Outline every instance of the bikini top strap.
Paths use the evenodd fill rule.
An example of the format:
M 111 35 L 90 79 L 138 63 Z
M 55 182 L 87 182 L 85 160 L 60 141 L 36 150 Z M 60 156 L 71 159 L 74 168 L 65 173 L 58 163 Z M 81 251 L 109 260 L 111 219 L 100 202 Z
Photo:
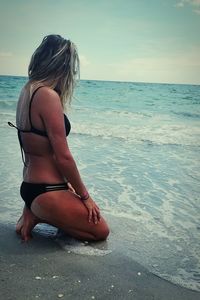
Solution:
M 29 107 L 29 119 L 31 127 L 31 130 L 34 126 L 32 125 L 31 114 L 31 109 L 32 103 L 34 96 L 38 90 L 42 87 L 43 87 L 45 86 L 40 86 L 37 88 L 36 89 L 33 93 L 30 100 Z
M 10 122 L 8 122 L 8 124 L 9 126 L 14 128 L 18 130 L 19 131 L 24 132 L 27 133 L 25 132 L 30 132 L 30 130 L 23 130 L 17 127 L 17 126 Z
M 21 137 L 19 129 L 18 132 L 18 138 L 20 146 L 21 153 L 22 159 L 23 162 L 25 167 L 27 167 L 27 165 L 25 161 L 25 154 L 23 148 L 22 140 Z
M 13 127 L 17 129 L 18 130 L 19 130 L 18 127 L 13 124 L 14 123 L 8 122 L 8 125 L 11 127 Z
M 16 126 L 12 123 L 10 122 L 8 122 L 8 125 L 11 127 L 16 128 L 18 132 L 18 136 L 20 147 L 22 158 L 22 160 L 25 166 L 27 167 L 25 160 L 25 156 L 23 150 L 22 140 L 21 138 L 20 131 L 25 132 L 27 131 L 21 130 Z

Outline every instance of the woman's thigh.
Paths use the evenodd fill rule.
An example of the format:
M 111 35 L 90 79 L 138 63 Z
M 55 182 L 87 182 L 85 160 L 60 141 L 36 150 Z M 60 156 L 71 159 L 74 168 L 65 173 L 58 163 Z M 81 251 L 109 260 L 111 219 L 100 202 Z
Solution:
M 96 239 L 104 239 L 109 235 L 109 230 L 107 224 L 102 216 L 101 219 L 96 225 L 92 222 L 88 223 L 88 213 L 87 209 L 83 203 L 76 194 L 70 191 L 56 191 L 54 192 L 50 192 L 39 195 L 32 203 L 31 209 L 36 216 L 45 221 L 57 227 L 62 229 L 67 232 L 77 237 L 83 238 L 87 238 Z

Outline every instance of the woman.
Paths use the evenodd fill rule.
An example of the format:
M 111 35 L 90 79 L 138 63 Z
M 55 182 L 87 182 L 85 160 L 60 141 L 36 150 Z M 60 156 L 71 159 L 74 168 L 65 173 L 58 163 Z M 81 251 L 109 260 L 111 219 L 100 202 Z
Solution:
M 69 40 L 67 40 L 58 35 L 50 35 L 45 37 L 40 45 L 34 53 L 31 59 L 28 72 L 29 76 L 29 80 L 23 88 L 18 101 L 16 120 L 19 140 L 21 148 L 24 164 L 23 179 L 20 190 L 21 196 L 25 202 L 23 213 L 16 226 L 17 233 L 21 234 L 21 238 L 26 241 L 31 238 L 31 232 L 35 225 L 40 222 L 44 222 L 55 226 L 63 230 L 68 234 L 79 239 L 96 240 L 105 240 L 109 233 L 108 227 L 104 219 L 100 215 L 100 210 L 89 194 L 81 178 L 74 160 L 68 146 L 66 137 L 70 131 L 70 123 L 67 117 L 63 113 L 64 105 L 71 100 L 77 75 L 79 75 L 79 59 L 75 45 Z M 10 125 L 15 127 L 11 122 Z

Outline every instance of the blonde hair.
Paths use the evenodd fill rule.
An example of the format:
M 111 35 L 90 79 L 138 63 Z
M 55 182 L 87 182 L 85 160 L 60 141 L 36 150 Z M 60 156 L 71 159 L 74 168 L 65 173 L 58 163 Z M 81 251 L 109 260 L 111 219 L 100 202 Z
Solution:
M 64 39 L 59 35 L 49 35 L 45 36 L 42 42 L 32 55 L 30 63 L 28 69 L 28 74 L 30 82 L 42 85 L 48 83 L 48 86 L 58 92 L 60 97 L 63 109 L 66 103 L 70 104 L 72 99 L 74 89 L 76 80 L 80 78 L 79 59 L 77 49 L 75 45 L 69 40 Z

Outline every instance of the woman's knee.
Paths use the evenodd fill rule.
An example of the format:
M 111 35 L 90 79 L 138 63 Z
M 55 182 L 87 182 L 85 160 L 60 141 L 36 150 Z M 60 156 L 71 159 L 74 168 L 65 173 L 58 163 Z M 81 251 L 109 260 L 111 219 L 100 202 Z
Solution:
M 95 238 L 95 240 L 106 240 L 108 236 L 110 231 L 109 232 L 109 228 L 107 224 L 106 223 L 104 224 L 97 229 L 99 230 L 96 230 L 94 234 Z

